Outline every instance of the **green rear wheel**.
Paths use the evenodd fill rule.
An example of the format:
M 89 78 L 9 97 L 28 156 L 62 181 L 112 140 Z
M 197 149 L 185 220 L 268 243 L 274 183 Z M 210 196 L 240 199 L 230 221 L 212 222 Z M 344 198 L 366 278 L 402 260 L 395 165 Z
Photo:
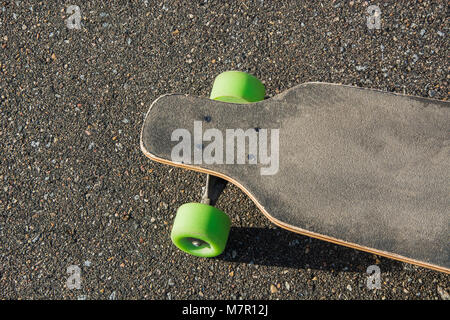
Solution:
M 247 73 L 238 71 L 227 71 L 220 74 L 215 78 L 210 96 L 211 99 L 225 102 L 236 103 L 250 103 L 263 100 L 265 96 L 265 87 L 259 79 Z
M 174 222 L 171 234 L 172 242 L 181 250 L 193 255 L 203 257 L 213 257 L 221 254 L 225 248 L 230 228 L 231 222 L 228 216 L 220 210 L 212 206 L 200 203 L 188 203 L 179 207 Z

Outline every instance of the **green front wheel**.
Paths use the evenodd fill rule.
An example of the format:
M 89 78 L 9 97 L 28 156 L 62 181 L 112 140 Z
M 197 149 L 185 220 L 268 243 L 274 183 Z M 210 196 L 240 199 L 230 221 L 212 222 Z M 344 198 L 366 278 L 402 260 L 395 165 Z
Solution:
M 220 210 L 210 205 L 199 203 L 188 203 L 179 207 L 176 215 L 171 233 L 172 242 L 181 250 L 193 255 L 203 257 L 212 257 L 220 255 L 224 251 L 230 229 L 231 222 L 228 216 Z

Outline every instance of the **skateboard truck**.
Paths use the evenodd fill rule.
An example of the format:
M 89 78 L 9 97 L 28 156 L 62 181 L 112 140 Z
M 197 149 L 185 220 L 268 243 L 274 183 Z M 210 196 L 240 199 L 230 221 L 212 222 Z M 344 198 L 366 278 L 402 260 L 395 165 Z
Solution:
M 180 249 L 192 255 L 203 257 L 213 257 L 222 253 L 225 248 L 231 224 L 230 218 L 222 211 L 214 207 L 227 182 L 223 179 L 208 174 L 200 203 L 188 203 L 179 207 L 172 227 L 171 236 L 172 242 Z M 233 71 L 228 71 L 217 76 L 214 82 L 209 99 L 232 103 L 245 104 L 263 100 L 265 95 L 265 89 L 261 81 L 249 74 L 243 72 Z M 205 117 L 205 121 L 208 121 L 208 117 Z
M 213 206 L 215 205 L 220 195 L 223 191 L 226 186 L 227 182 L 226 180 L 207 174 L 207 177 L 206 182 L 202 196 L 201 203 Z

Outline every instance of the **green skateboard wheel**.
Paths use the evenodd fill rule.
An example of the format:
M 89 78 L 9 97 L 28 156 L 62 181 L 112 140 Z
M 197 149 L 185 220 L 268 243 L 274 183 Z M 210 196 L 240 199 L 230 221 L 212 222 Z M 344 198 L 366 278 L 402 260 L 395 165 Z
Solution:
M 255 77 L 247 73 L 238 71 L 227 71 L 220 74 L 215 78 L 210 96 L 211 99 L 226 102 L 243 104 L 244 103 L 250 103 L 263 100 L 265 96 L 265 88 L 261 81 Z
M 220 210 L 212 206 L 200 203 L 188 203 L 179 207 L 176 215 L 171 233 L 172 242 L 181 250 L 193 255 L 203 257 L 212 257 L 217 256 L 222 253 L 225 248 L 230 228 L 231 222 L 228 216 Z

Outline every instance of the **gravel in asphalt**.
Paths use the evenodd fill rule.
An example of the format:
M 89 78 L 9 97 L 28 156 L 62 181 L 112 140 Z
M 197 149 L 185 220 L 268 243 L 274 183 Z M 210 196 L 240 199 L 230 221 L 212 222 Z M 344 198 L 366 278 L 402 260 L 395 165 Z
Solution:
M 0 298 L 5 299 L 449 299 L 449 275 L 399 262 L 288 232 L 273 225 L 261 214 L 251 200 L 235 186 L 229 185 L 216 206 L 230 214 L 233 225 L 225 254 L 215 259 L 196 258 L 182 253 L 172 245 L 169 235 L 175 211 L 182 203 L 199 201 L 205 175 L 150 162 L 139 149 L 139 136 L 144 116 L 151 102 L 162 94 L 176 92 L 207 97 L 214 77 L 225 70 L 239 70 L 253 73 L 265 83 L 269 97 L 301 83 L 312 81 L 338 83 L 443 100 L 448 100 L 448 9 L 446 1 L 379 1 L 381 29 L 368 29 L 367 22 L 369 2 L 358 1 L 118 1 L 105 2 L 0 1 L 0 289 Z M 381 289 L 368 290 L 366 269 L 375 264 L 381 269 Z M 80 6 L 81 29 L 68 29 L 66 8 L 71 4 Z M 77 265 L 81 273 L 80 289 L 69 289 L 67 267 Z

